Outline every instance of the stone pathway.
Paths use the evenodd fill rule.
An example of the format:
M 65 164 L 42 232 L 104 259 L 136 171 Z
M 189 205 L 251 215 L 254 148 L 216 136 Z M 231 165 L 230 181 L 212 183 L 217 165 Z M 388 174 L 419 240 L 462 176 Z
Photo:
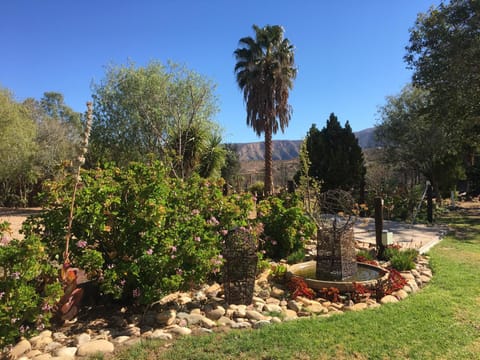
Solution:
M 95 317 L 87 321 L 83 320 L 74 321 L 61 328 L 42 331 L 38 336 L 27 339 L 23 339 L 10 349 L 4 349 L 3 353 L 8 359 L 23 360 L 64 360 L 83 359 L 96 353 L 111 354 L 125 346 L 133 345 L 144 339 L 161 339 L 166 341 L 166 346 L 177 337 L 239 329 L 254 329 L 304 317 L 326 317 L 342 314 L 348 311 L 359 311 L 375 308 L 387 303 L 398 302 L 430 281 L 432 273 L 428 266 L 428 257 L 419 256 L 414 270 L 401 273 L 408 283 L 404 288 L 384 297 L 378 302 L 374 299 L 366 298 L 356 304 L 351 301 L 333 302 L 323 298 L 316 298 L 312 300 L 302 297 L 292 300 L 283 286 L 272 281 L 268 272 L 262 274 L 256 279 L 254 299 L 252 305 L 227 305 L 224 300 L 221 286 L 217 284 L 206 286 L 199 290 L 190 292 L 178 292 L 167 295 L 142 314 L 129 312 L 127 308 L 120 308 L 115 312 Z M 88 315 L 88 309 L 82 311 Z
M 402 222 L 390 221 L 384 221 L 383 229 L 393 233 L 393 243 L 401 245 L 402 248 L 413 248 L 419 250 L 420 253 L 425 253 L 433 246 L 438 243 L 447 232 L 447 227 L 437 225 L 429 226 L 421 224 L 417 224 L 413 225 Z M 354 236 L 355 240 L 368 246 L 375 245 L 375 223 L 373 219 L 369 218 L 362 218 L 354 225 Z

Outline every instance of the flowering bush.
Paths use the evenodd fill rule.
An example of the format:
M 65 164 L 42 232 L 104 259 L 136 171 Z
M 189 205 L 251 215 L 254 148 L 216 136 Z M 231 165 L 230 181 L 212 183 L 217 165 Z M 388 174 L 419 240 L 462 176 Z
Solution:
M 22 240 L 1 241 L 0 247 L 0 348 L 17 340 L 20 335 L 28 335 L 47 326 L 52 315 L 52 308 L 61 295 L 61 285 L 56 279 L 57 271 L 50 263 L 43 244 L 37 236 L 31 235 Z M 0 234 L 1 239 L 7 229 L 4 222 Z
M 303 212 L 301 204 L 294 194 L 285 194 L 280 197 L 273 197 L 260 201 L 257 207 L 257 219 L 264 224 L 264 235 L 262 236 L 260 245 L 266 256 L 272 259 L 277 260 L 288 257 L 289 255 L 302 249 L 306 240 L 314 236 L 315 232 L 315 226 L 311 219 Z
M 222 235 L 235 226 L 247 226 L 248 213 L 254 208 L 251 194 L 223 196 L 222 192 L 223 180 L 211 181 L 194 176 L 185 180 L 169 177 L 165 168 L 159 161 L 148 165 L 135 163 L 123 170 L 113 166 L 82 172 L 82 184 L 77 193 L 72 230 L 72 246 L 70 250 L 73 264 L 86 270 L 89 277 L 99 281 L 103 293 L 128 302 L 149 303 L 156 300 L 165 293 L 198 284 L 221 270 L 222 260 L 220 255 Z M 60 257 L 64 246 L 65 226 L 69 205 L 69 177 L 65 178 L 49 185 L 44 200 L 48 208 L 42 215 L 30 221 L 27 231 L 41 234 L 51 246 L 53 257 Z

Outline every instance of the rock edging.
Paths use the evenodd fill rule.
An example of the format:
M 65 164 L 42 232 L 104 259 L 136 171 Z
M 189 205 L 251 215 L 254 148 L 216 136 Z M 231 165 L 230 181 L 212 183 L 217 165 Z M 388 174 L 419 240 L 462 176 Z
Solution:
M 293 300 L 287 298 L 285 290 L 280 286 L 270 283 L 267 272 L 262 274 L 256 280 L 254 299 L 252 305 L 227 305 L 221 294 L 222 289 L 218 283 L 192 292 L 177 292 L 166 296 L 153 305 L 143 316 L 137 315 L 124 316 L 120 313 L 109 321 L 102 319 L 92 322 L 83 333 L 68 336 L 62 331 L 43 330 L 40 334 L 29 339 L 22 339 L 6 353 L 7 359 L 24 360 L 68 360 L 81 359 L 96 353 L 109 354 L 122 347 L 135 344 L 144 339 L 159 339 L 170 341 L 179 336 L 188 336 L 193 334 L 249 328 L 257 329 L 272 324 L 295 320 L 302 317 L 326 317 L 341 314 L 348 311 L 361 311 L 400 301 L 414 293 L 431 280 L 432 272 L 428 265 L 428 257 L 421 255 L 417 258 L 416 268 L 400 274 L 408 281 L 404 288 L 382 298 L 379 302 L 369 298 L 357 303 L 350 301 L 346 303 L 332 302 L 322 298 L 310 299 L 299 297 Z M 104 320 L 105 326 L 97 329 Z

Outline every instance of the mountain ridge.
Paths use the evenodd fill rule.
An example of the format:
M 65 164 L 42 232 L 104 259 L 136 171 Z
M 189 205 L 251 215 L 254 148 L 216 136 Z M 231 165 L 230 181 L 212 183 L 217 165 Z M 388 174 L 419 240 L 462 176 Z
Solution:
M 298 158 L 301 144 L 302 144 L 303 140 L 273 140 L 272 160 L 292 160 Z M 263 140 L 258 142 L 242 143 L 233 143 L 236 147 L 240 162 L 264 160 L 264 144 Z M 358 140 L 359 145 L 363 149 L 373 148 L 377 146 L 374 137 L 374 128 L 372 127 L 354 133 Z

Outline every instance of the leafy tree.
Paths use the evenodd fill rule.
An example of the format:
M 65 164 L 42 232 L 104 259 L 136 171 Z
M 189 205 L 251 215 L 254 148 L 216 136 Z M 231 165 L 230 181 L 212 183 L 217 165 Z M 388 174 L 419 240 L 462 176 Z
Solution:
M 452 144 L 452 133 L 456 130 L 443 121 L 437 121 L 437 116 L 430 111 L 433 100 L 429 92 L 420 88 L 407 85 L 398 96 L 387 97 L 387 103 L 380 110 L 381 123 L 375 129 L 378 142 L 384 147 L 387 162 L 396 164 L 399 169 L 406 173 L 411 171 L 420 173 L 438 189 L 449 190 L 462 174 L 462 159 Z
M 78 135 L 82 130 L 81 114 L 74 111 L 68 106 L 64 103 L 64 97 L 61 93 L 55 92 L 45 92 L 43 96 L 40 101 L 40 105 L 43 110 L 47 116 L 60 122 L 60 123 L 67 124 L 73 129 L 71 129 L 74 134 L 74 137 L 78 137 Z
M 0 202 L 5 206 L 12 206 L 25 205 L 27 201 L 27 197 L 30 185 L 36 181 L 36 175 L 32 160 L 36 152 L 37 148 L 35 143 L 36 127 L 27 109 L 13 99 L 13 95 L 7 89 L 0 89 L 0 196 Z
M 277 132 L 279 128 L 283 131 L 287 127 L 291 117 L 292 109 L 288 102 L 289 92 L 292 88 L 297 71 L 294 62 L 294 48 L 288 39 L 284 38 L 284 29 L 280 26 L 268 26 L 261 28 L 253 24 L 253 28 L 256 38 L 248 37 L 241 38 L 239 42 L 240 46 L 234 52 L 236 59 L 235 72 L 238 85 L 242 91 L 246 105 L 247 115 L 247 125 L 252 127 L 259 137 L 263 132 L 265 139 L 265 194 L 271 194 L 273 190 L 272 159 L 272 136 Z
M 452 0 L 447 4 L 443 2 L 436 8 L 432 8 L 426 13 L 419 14 L 414 26 L 410 31 L 410 42 L 405 59 L 408 64 L 414 71 L 413 81 L 416 86 L 429 91 L 431 99 L 431 105 L 428 111 L 436 117 L 435 122 L 449 128 L 449 146 L 452 151 L 467 151 L 472 159 L 480 144 L 479 138 L 480 126 L 480 2 L 476 0 Z
M 224 144 L 224 148 L 226 153 L 225 163 L 221 170 L 221 175 L 225 180 L 227 184 L 233 186 L 235 180 L 239 175 L 241 168 L 239 157 L 237 150 L 237 146 L 234 144 L 228 143 L 230 144 Z
M 80 142 L 82 129 L 82 114 L 76 112 L 64 103 L 64 99 L 62 94 L 54 92 L 45 92 L 43 97 L 38 101 L 31 98 L 26 99 L 23 104 L 28 110 L 37 127 L 37 132 L 35 141 L 38 146 L 38 150 L 35 155 L 35 165 L 39 172 L 39 180 L 52 179 L 57 175 L 61 164 L 65 161 L 70 161 L 78 155 L 78 147 Z
M 188 175 L 198 167 L 204 150 L 209 149 L 209 142 L 218 131 L 218 126 L 211 120 L 216 111 L 216 99 L 213 93 L 214 87 L 210 82 L 195 72 L 171 63 L 166 66 L 156 62 L 152 62 L 144 67 L 136 67 L 131 63 L 126 66 L 112 66 L 107 69 L 105 79 L 98 84 L 93 84 L 94 114 L 95 119 L 91 135 L 90 163 L 112 161 L 123 167 L 131 161 L 146 161 L 150 153 L 163 160 L 170 159 L 174 173 L 182 178 Z
M 360 201 L 362 201 L 366 172 L 363 154 L 362 150 L 348 122 L 342 127 L 336 116 L 332 113 L 326 123 L 326 125 L 320 132 L 314 123 L 309 131 L 305 140 L 310 163 L 309 176 L 321 182 L 322 191 L 334 189 L 342 189 L 348 191 L 354 190 L 361 196 Z

